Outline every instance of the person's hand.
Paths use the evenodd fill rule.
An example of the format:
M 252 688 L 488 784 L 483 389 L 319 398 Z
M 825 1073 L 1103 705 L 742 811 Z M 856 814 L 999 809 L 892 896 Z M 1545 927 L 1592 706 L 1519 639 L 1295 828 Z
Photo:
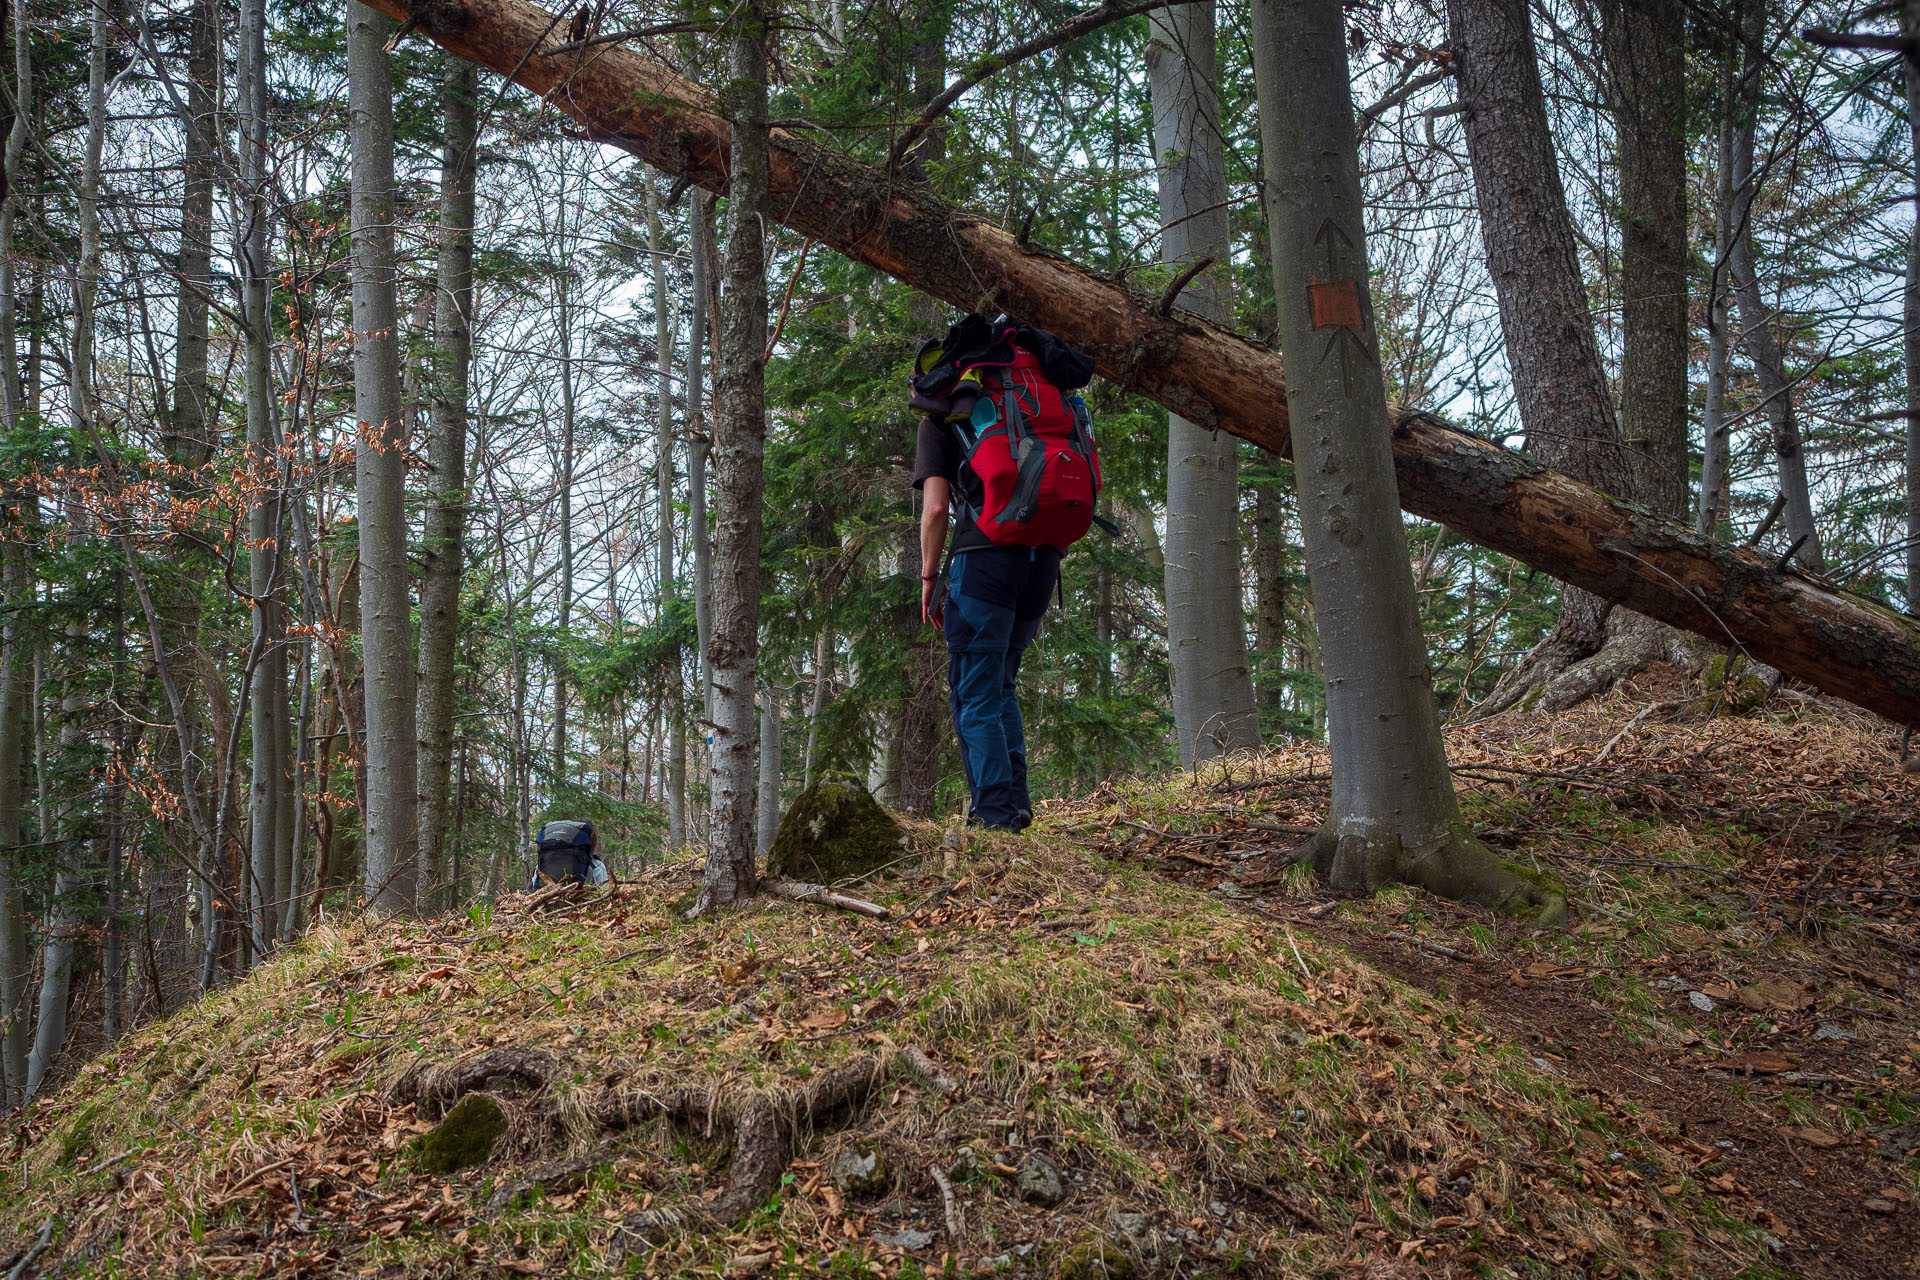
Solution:
M 937 575 L 933 578 L 922 578 L 922 620 L 938 629 L 943 629 L 943 603 L 934 596 L 938 580 Z

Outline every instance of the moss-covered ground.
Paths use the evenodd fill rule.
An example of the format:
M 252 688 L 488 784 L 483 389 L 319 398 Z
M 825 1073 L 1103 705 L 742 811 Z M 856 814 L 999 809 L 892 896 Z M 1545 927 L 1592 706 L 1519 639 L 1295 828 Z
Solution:
M 1821 937 L 1760 926 L 1752 897 L 1721 901 L 1725 875 L 1752 879 L 1751 832 L 1722 814 L 1647 816 L 1606 789 L 1464 782 L 1480 829 L 1566 880 L 1579 912 L 1568 932 L 1531 938 L 1490 917 L 1399 890 L 1367 903 L 1338 903 L 1298 874 L 1256 884 L 1257 853 L 1314 819 L 1312 787 L 1269 781 L 1303 773 L 1309 756 L 1282 753 L 1053 807 L 1033 831 L 943 850 L 937 829 L 909 827 L 926 866 L 908 861 L 851 890 L 894 908 L 888 922 L 778 900 L 691 924 L 674 914 L 685 873 L 662 872 L 594 898 L 515 899 L 434 922 L 331 921 L 254 976 L 128 1038 L 16 1124 L 0 1189 L 0 1260 L 53 1224 L 47 1274 L 442 1276 L 1091 1274 L 1088 1259 L 1117 1248 L 1140 1276 L 1761 1276 L 1800 1274 L 1797 1239 L 1741 1156 L 1675 1119 L 1615 1068 L 1701 1056 L 1696 1082 L 1743 1089 L 1770 1126 L 1827 1134 L 1864 1152 L 1872 1130 L 1911 1117 L 1911 1061 L 1842 1041 L 1851 1057 L 1795 1067 L 1861 1084 L 1793 1084 L 1728 1060 L 1778 1051 L 1808 1015 L 1914 1033 L 1899 972 L 1863 939 L 1899 926 L 1802 894 Z M 616 1257 L 617 1229 L 639 1211 L 702 1205 L 727 1185 L 728 1143 L 696 1121 L 603 1131 L 589 1119 L 606 1090 L 772 1097 L 861 1057 L 894 1065 L 866 1104 L 807 1128 L 773 1195 L 737 1226 L 694 1225 Z M 486 1162 L 443 1176 L 423 1170 L 416 1141 L 434 1122 L 392 1090 L 407 1069 L 504 1047 L 544 1050 L 563 1065 L 547 1086 L 487 1085 L 509 1122 Z M 1811 981 L 1796 946 L 1828 946 L 1806 1008 L 1747 1010 L 1735 996 L 1768 975 Z M 853 1148 L 884 1154 L 885 1189 L 843 1194 L 829 1172 Z M 1038 1152 L 1058 1169 L 1065 1198 L 1050 1206 L 1021 1198 L 1013 1172 Z M 1592 848 L 1629 860 L 1707 866 L 1701 877 L 1551 856 Z M 1505 748 L 1508 767 L 1572 773 L 1598 749 L 1590 740 L 1557 762 Z M 953 1098 L 896 1057 L 911 1045 L 960 1087 Z M 1731 993 L 1711 1015 L 1674 1007 L 1711 978 Z M 1591 1044 L 1573 1044 L 1553 1002 L 1584 1010 Z M 1884 1192 L 1913 1186 L 1904 1164 L 1886 1163 Z M 540 1167 L 543 1185 L 488 1203 Z

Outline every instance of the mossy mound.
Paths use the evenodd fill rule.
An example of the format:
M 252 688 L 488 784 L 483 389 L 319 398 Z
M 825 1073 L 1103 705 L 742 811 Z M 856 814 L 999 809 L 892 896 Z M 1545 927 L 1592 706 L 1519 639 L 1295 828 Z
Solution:
M 434 1175 L 449 1174 L 484 1162 L 507 1127 L 507 1115 L 497 1101 L 483 1093 L 472 1093 L 461 1099 L 433 1130 L 421 1136 L 417 1143 L 419 1167 L 423 1172 Z
M 901 860 L 910 842 L 902 826 L 879 805 L 859 780 L 844 772 L 827 771 L 796 798 L 782 819 L 765 866 L 768 875 L 826 884 L 864 875 Z
M 1700 679 L 1704 693 L 1686 704 L 1679 715 L 1682 720 L 1699 720 L 1719 716 L 1745 716 L 1757 710 L 1771 697 L 1772 687 L 1766 679 L 1750 669 L 1747 657 L 1737 654 L 1719 654 L 1710 659 L 1703 670 Z
M 1054 1262 L 1053 1271 L 1054 1280 L 1139 1280 L 1140 1272 L 1124 1243 L 1104 1236 L 1093 1236 L 1074 1243 L 1062 1251 Z

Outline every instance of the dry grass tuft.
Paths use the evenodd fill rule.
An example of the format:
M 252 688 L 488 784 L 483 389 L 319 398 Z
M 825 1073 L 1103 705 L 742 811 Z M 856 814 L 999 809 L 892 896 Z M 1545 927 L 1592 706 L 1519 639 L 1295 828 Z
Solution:
M 1688 1175 L 1688 1161 L 1620 1113 L 1592 1103 L 1444 1000 L 1403 985 L 1341 949 L 1245 914 L 1078 838 L 1121 810 L 1150 825 L 1187 820 L 1227 791 L 1312 759 L 1304 750 L 1185 779 L 1131 784 L 1022 838 L 986 838 L 963 854 L 957 882 L 942 879 L 935 831 L 914 828 L 933 869 L 904 868 L 865 890 L 897 910 L 891 923 L 772 901 L 689 925 L 672 913 L 685 874 L 659 873 L 592 900 L 512 898 L 470 920 L 328 923 L 254 977 L 130 1038 L 24 1120 L 0 1188 L 0 1240 L 26 1243 L 50 1215 L 62 1225 L 52 1262 L 92 1249 L 129 1272 L 214 1275 L 296 1272 L 357 1275 L 604 1274 L 618 1226 L 642 1211 L 696 1215 L 728 1186 L 728 1122 L 759 1099 L 793 1100 L 832 1070 L 870 1057 L 889 1071 L 869 1101 L 804 1124 L 778 1189 L 736 1226 L 687 1227 L 619 1265 L 652 1275 L 772 1274 L 917 1275 L 998 1265 L 1040 1272 L 1072 1242 L 1111 1236 L 1155 1273 L 1404 1275 L 1733 1274 L 1762 1255 L 1756 1233 L 1720 1221 Z M 512 1128 L 490 1164 L 443 1180 L 416 1171 L 409 1146 L 460 1088 L 485 1087 L 510 1108 Z M 833 1159 L 855 1148 L 885 1156 L 889 1190 L 862 1201 L 835 1189 Z M 1022 1201 L 1008 1172 L 1039 1151 L 1060 1170 L 1065 1199 L 1051 1207 Z M 953 1099 L 898 1060 L 914 1045 L 961 1087 Z M 643 1124 L 608 1127 L 609 1098 L 664 1101 Z M 552 1068 L 518 1076 L 497 1069 L 514 1055 Z M 939 903 L 900 920 L 944 886 Z

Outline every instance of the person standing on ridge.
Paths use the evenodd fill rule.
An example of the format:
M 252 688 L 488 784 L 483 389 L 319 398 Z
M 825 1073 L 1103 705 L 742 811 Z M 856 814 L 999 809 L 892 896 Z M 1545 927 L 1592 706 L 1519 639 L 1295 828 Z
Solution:
M 970 314 L 918 353 L 910 407 L 921 413 L 912 485 L 924 495 L 920 526 L 922 619 L 943 631 L 948 645 L 952 715 L 969 787 L 969 823 L 1018 832 L 1033 821 L 1023 723 L 1015 692 L 1019 666 L 1058 587 L 1061 554 L 1092 525 L 1102 475 L 1088 411 L 1078 391 L 1092 377 L 1093 361 L 1048 333 Z M 950 512 L 956 527 L 944 565 Z

